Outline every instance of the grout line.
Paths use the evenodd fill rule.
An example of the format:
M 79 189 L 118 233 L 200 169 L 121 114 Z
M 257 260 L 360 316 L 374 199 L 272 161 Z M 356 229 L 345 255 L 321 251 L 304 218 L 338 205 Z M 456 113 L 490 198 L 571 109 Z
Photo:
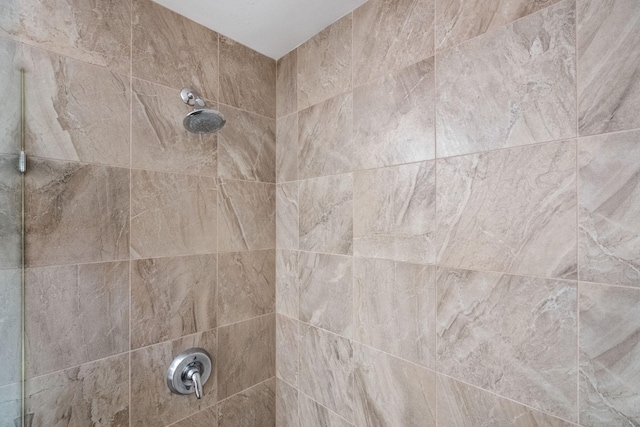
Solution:
M 581 276 L 580 265 L 580 200 L 580 191 L 579 134 L 579 90 L 578 81 L 579 77 L 578 56 L 578 28 L 577 5 L 577 0 L 574 1 L 575 13 L 574 27 L 575 33 L 574 61 L 575 67 L 575 124 L 576 128 L 575 157 L 575 179 L 576 201 L 576 229 L 575 233 L 576 243 L 576 265 L 578 282 L 576 285 L 576 353 L 575 357 L 576 385 L 576 420 L 578 425 L 580 425 L 580 287 L 580 280 Z
M 336 416 L 344 421 L 350 425 L 348 426 L 355 426 L 355 422 L 351 422 L 333 410 L 329 408 L 304 392 L 298 389 L 297 390 L 299 395 L 302 395 L 313 402 L 314 403 L 330 412 L 330 414 L 332 414 Z
M 434 300 L 434 326 L 433 324 L 434 353 L 435 387 L 435 427 L 438 427 L 439 421 L 438 384 L 437 378 L 438 364 L 438 345 L 439 343 L 437 330 L 438 320 L 438 314 L 437 310 L 439 306 L 437 280 L 438 270 L 437 263 L 439 255 L 438 240 L 438 232 L 439 228 L 438 215 L 438 160 L 437 115 L 438 98 L 437 89 L 437 51 L 436 47 L 437 29 L 437 14 L 438 0 L 434 0 L 433 37 L 433 56 L 434 60 L 433 65 L 433 101 L 434 105 L 433 114 L 433 133 L 434 149 L 433 153 L 435 158 L 434 165 L 434 236 L 433 249 L 435 253 L 434 260 L 436 265 L 434 268 L 433 278 Z
M 129 209 L 129 238 L 131 233 L 132 205 L 133 181 L 133 172 L 131 168 L 133 164 L 133 95 L 133 24 L 134 20 L 133 11 L 133 1 L 130 4 L 130 47 L 129 64 L 130 68 L 129 83 L 129 99 L 130 103 L 129 120 Z M 131 243 L 129 240 L 129 320 L 128 367 L 129 368 L 128 377 L 128 389 L 129 393 L 128 400 L 128 419 L 129 425 L 132 425 L 133 412 L 132 407 L 132 338 L 132 273 L 133 263 L 131 260 Z

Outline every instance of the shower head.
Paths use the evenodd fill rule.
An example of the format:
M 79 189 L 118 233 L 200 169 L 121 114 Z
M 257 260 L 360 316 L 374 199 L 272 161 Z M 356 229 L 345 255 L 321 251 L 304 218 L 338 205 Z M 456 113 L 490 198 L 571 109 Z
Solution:
M 184 102 L 190 106 L 194 106 L 194 110 L 186 115 L 183 121 L 184 127 L 189 131 L 195 133 L 212 133 L 221 129 L 226 122 L 225 118 L 220 112 L 211 109 L 207 109 L 204 100 L 193 90 L 185 87 L 181 92 L 181 96 Z

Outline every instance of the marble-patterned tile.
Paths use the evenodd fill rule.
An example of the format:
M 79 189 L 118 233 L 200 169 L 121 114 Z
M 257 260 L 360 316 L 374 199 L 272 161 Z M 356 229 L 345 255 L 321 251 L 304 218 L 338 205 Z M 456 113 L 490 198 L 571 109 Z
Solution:
M 0 270 L 0 341 L 2 344 L 0 347 L 0 360 L 2 360 L 3 368 L 0 372 L 0 388 L 21 381 L 22 361 L 22 283 L 21 270 L 17 269 L 5 270 Z M 3 418 L 3 410 L 0 408 L 0 426 L 2 426 L 2 420 L 7 418 Z M 1 408 L 4 403 L 0 403 Z
M 224 399 L 247 388 L 266 380 L 275 375 L 276 356 L 276 336 L 275 315 L 268 315 L 218 328 L 219 338 L 219 344 L 218 365 L 219 369 L 218 380 L 218 393 L 220 400 Z
M 131 257 L 138 258 L 184 255 L 202 253 L 211 253 L 216 251 L 216 238 L 217 190 L 214 178 L 191 176 L 140 170 L 132 170 L 131 204 Z
M 217 267 L 216 254 L 168 258 L 153 258 L 132 261 L 131 276 L 131 348 L 133 349 L 209 330 L 216 327 Z
M 352 171 L 354 162 L 353 127 L 353 94 L 349 92 L 326 100 L 300 112 L 298 116 L 298 177 L 301 179 L 343 173 Z
M 299 196 L 299 182 L 289 182 L 291 183 L 278 184 L 276 188 L 276 247 L 283 249 L 298 249 L 299 245 L 299 214 L 298 210 Z
M 31 419 L 31 427 L 105 426 L 120 427 L 129 426 L 129 356 L 124 354 L 75 367 L 26 381 L 25 412 L 26 418 Z
M 353 178 L 351 174 L 312 179 L 301 182 L 299 194 L 299 243 L 302 250 L 344 254 L 351 254 L 353 245 Z
M 574 282 L 449 269 L 439 269 L 437 280 L 438 303 L 437 308 L 437 364 L 439 372 L 570 421 L 576 420 L 577 384 L 576 354 L 577 350 L 577 287 Z
M 299 313 L 298 272 L 298 261 L 299 253 L 296 251 L 276 249 L 276 312 L 287 316 L 291 318 L 298 319 Z
M 353 258 L 349 256 L 322 254 L 310 252 L 300 252 L 298 258 L 299 319 L 309 324 L 332 332 L 351 339 L 353 335 Z
M 435 267 L 364 258 L 355 258 L 354 264 L 355 322 L 355 336 L 358 341 L 420 365 L 435 369 L 436 341 L 435 332 L 436 308 Z
M 131 379 L 131 426 L 154 427 L 168 425 L 214 405 L 217 400 L 217 385 L 216 376 L 221 373 L 217 350 L 216 331 L 213 330 L 197 334 L 139 349 L 130 353 Z M 166 385 L 166 370 L 174 358 L 179 354 L 194 347 L 204 348 L 210 355 L 213 363 L 212 375 L 204 386 L 204 393 L 202 399 L 196 399 L 194 395 L 181 395 L 173 394 Z
M 437 178 L 437 231 L 438 263 L 450 267 L 497 271 L 520 274 L 572 279 L 577 278 L 576 205 L 576 142 L 570 141 L 523 147 L 452 158 L 438 161 Z
M 640 67 L 640 51 L 637 47 L 640 43 L 640 3 L 634 0 L 601 1 L 597 0 L 579 0 L 577 4 L 577 33 L 578 45 L 577 49 L 578 67 L 578 126 L 580 135 L 587 135 L 638 128 L 640 124 L 640 118 L 637 113 L 640 106 L 640 81 L 637 77 Z
M 447 49 L 492 30 L 497 29 L 519 19 L 543 9 L 556 3 L 561 0 L 538 0 L 534 1 L 524 0 L 474 0 L 468 1 L 452 0 L 436 1 L 436 50 L 442 50 Z
M 171 427 L 217 427 L 217 414 L 218 410 L 216 404 L 195 414 L 170 426 Z
M 121 262 L 30 268 L 26 270 L 26 292 L 25 296 L 26 312 L 26 377 L 31 378 L 127 351 L 129 346 L 129 261 Z
M 434 371 L 428 370 L 369 348 L 359 344 L 354 347 L 355 404 L 354 402 L 355 424 L 361 426 L 436 426 L 436 375 Z
M 12 156 L 0 155 L 0 269 L 16 268 L 20 268 L 22 263 L 22 250 L 21 246 L 22 238 L 21 226 L 22 216 L 22 177 L 18 170 L 18 156 Z
M 272 118 L 276 118 L 276 61 L 253 50 L 227 37 L 220 36 L 220 102 L 238 108 Z
M 299 326 L 298 321 L 287 317 L 279 314 L 276 317 L 276 377 L 296 387 L 298 383 L 299 363 Z
M 0 38 L 0 57 L 2 60 L 0 63 L 0 92 L 6 100 L 19 100 L 21 96 L 21 79 L 20 66 L 24 51 L 23 46 L 13 41 Z M 11 154 L 15 155 L 20 151 L 21 139 L 21 103 L 13 101 L 4 103 L 0 120 L 0 154 Z M 0 24 L 4 17 L 4 12 L 0 17 Z M 10 0 L 16 2 L 19 0 Z
M 196 90 L 207 99 L 218 100 L 218 37 L 217 33 L 150 0 L 132 0 L 133 6 L 131 72 L 133 76 L 180 90 L 185 86 Z M 181 104 L 180 98 L 176 98 L 176 103 Z
M 353 125 L 354 163 L 357 168 L 366 169 L 433 159 L 435 155 L 435 75 L 434 58 L 432 57 L 354 89 L 353 94 Z
M 298 412 L 298 391 L 280 379 L 276 379 L 276 425 L 279 427 L 299 427 L 303 424 L 300 423 Z
M 580 424 L 586 427 L 611 426 L 640 426 L 640 347 L 640 290 L 594 284 L 580 283 Z
M 117 74 L 108 69 L 25 46 L 22 66 L 26 73 L 25 99 L 26 109 L 26 137 L 29 155 L 56 159 L 97 163 L 125 167 L 129 167 L 130 135 L 130 86 L 129 77 Z
M 353 401 L 354 397 L 353 382 L 354 377 L 353 366 L 353 349 L 351 341 L 347 339 L 306 324 L 300 324 L 300 357 L 299 390 L 338 414 L 347 420 L 351 420 L 353 415 Z M 305 416 L 301 420 L 304 426 Z
M 131 163 L 133 168 L 162 171 L 166 172 L 213 176 L 217 176 L 217 134 L 196 134 L 188 132 L 183 126 L 182 121 L 186 114 L 191 111 L 189 107 L 182 103 L 179 91 L 142 80 L 133 78 L 132 82 L 133 96 L 132 121 L 131 127 L 132 139 L 132 156 Z M 209 107 L 216 108 L 215 104 Z
M 13 427 L 20 426 L 22 410 L 21 389 L 23 383 L 14 383 L 4 386 L 0 386 L 0 427 Z
M 280 182 L 294 181 L 298 179 L 298 114 L 294 113 L 278 119 L 276 127 L 276 182 Z
M 266 314 L 275 312 L 276 277 L 275 266 L 275 249 L 264 250 L 222 253 L 218 254 L 218 325 L 224 325 L 237 322 Z
M 272 378 L 249 389 L 243 391 L 225 400 L 221 401 L 218 405 L 219 416 L 218 417 L 218 427 L 276 427 L 276 380 Z
M 281 118 L 297 111 L 297 49 L 295 49 L 277 60 L 276 69 L 276 117 Z
M 26 176 L 25 199 L 26 209 L 26 262 L 29 266 L 106 261 L 125 259 L 129 256 L 129 237 L 130 181 L 128 169 L 32 158 L 29 163 L 30 172 Z
M 354 241 L 354 252 L 356 256 L 381 258 L 425 264 L 435 263 L 436 213 L 436 173 L 435 162 L 426 162 L 400 166 L 354 172 L 353 207 L 355 221 L 353 225 Z
M 354 64 L 354 85 L 358 86 L 393 70 L 397 70 L 432 56 L 434 52 L 434 0 L 369 0 L 353 12 L 353 42 Z
M 218 177 L 225 179 L 236 179 L 252 181 L 276 182 L 276 120 L 230 107 L 221 104 L 220 110 L 227 122 L 217 135 L 219 144 Z
M 640 131 L 630 132 L 584 138 L 580 139 L 578 145 L 579 167 L 579 250 L 580 280 L 630 286 L 640 286 Z
M 352 427 L 353 425 L 335 413 L 318 403 L 304 395 L 300 393 L 299 398 L 299 411 L 300 425 L 307 427 Z
M 437 397 L 438 408 L 437 417 L 438 425 L 450 427 L 490 427 L 501 426 L 524 427 L 571 427 L 575 425 L 568 422 L 535 410 L 511 400 L 500 397 L 492 393 L 465 384 L 442 375 L 437 375 L 438 384 Z
M 444 157 L 507 147 L 575 137 L 576 127 L 575 1 L 566 0 L 499 29 L 439 54 L 436 61 L 437 66 L 436 107 L 437 156 Z
M 218 251 L 223 252 L 275 248 L 276 238 L 276 223 L 275 219 L 276 203 L 276 185 L 267 183 L 226 180 L 221 182 L 219 186 L 218 229 L 219 236 L 218 243 Z
M 105 1 L 97 3 L 86 2 L 81 0 L 27 0 L 13 1 L 3 2 L 3 11 L 0 15 L 0 37 L 10 38 L 76 59 L 110 68 L 114 71 L 123 74 L 130 74 L 131 21 L 131 0 L 115 1 Z
M 299 110 L 303 109 L 351 89 L 352 79 L 352 15 L 348 14 L 319 33 L 297 48 L 297 104 Z

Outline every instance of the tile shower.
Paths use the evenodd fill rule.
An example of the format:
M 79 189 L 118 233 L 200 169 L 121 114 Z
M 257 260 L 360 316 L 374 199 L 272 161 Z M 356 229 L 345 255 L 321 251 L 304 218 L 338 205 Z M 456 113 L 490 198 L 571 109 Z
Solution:
M 9 0 L 0 7 L 0 54 L 27 71 L 27 151 L 30 156 L 26 185 L 26 408 L 34 426 L 548 426 L 640 426 L 640 124 L 640 4 L 633 0 L 454 1 L 444 0 L 370 0 L 276 62 L 146 0 L 107 1 Z M 170 394 L 164 382 L 165 369 L 177 353 L 196 345 L 210 351 L 215 367 L 202 400 Z M 191 85 L 228 118 L 226 127 L 215 135 L 193 136 L 179 125 L 187 111 L 178 92 Z M 0 414 L 14 396 L 15 378 L 0 375 Z M 9 199 L 13 193 L 2 168 L 1 198 Z M 13 77 L 1 73 L 3 90 L 17 91 Z M 0 142 L 0 166 L 15 155 Z M 17 271 L 0 263 L 0 283 Z M 13 427 L 13 419 L 4 417 L 0 427 Z M 9 126 L 0 122 L 3 140 Z

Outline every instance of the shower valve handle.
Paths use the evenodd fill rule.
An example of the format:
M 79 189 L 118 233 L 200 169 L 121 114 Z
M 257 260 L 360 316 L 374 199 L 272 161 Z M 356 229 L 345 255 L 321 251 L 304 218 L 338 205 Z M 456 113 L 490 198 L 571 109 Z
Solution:
M 185 375 L 186 379 L 192 382 L 195 394 L 197 399 L 201 399 L 203 394 L 203 388 L 201 379 L 201 375 L 200 371 L 197 366 L 193 366 L 187 371 Z

